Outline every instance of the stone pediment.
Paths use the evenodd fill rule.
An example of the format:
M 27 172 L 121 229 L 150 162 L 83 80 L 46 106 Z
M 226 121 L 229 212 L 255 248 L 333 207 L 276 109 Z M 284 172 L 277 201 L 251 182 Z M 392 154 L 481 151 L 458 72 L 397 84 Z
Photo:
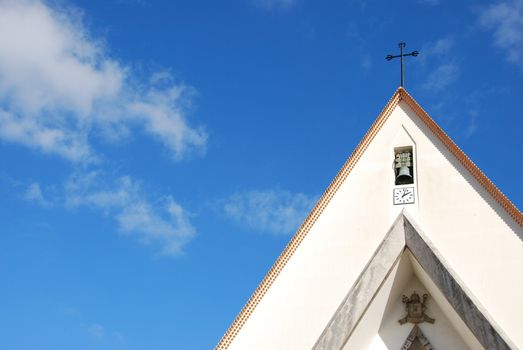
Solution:
M 312 349 L 319 350 L 344 349 L 349 339 L 353 334 L 381 286 L 405 251 L 409 252 L 417 261 L 432 281 L 438 288 L 483 348 L 488 349 L 511 349 L 487 315 L 483 314 L 473 300 L 462 287 L 440 259 L 437 251 L 424 237 L 419 228 L 415 227 L 405 215 L 401 213 L 391 228 L 362 273 L 354 286 L 349 292 L 333 317 Z M 415 331 L 420 328 L 415 326 L 411 335 L 415 335 L 412 346 L 404 349 L 432 349 L 421 331 Z

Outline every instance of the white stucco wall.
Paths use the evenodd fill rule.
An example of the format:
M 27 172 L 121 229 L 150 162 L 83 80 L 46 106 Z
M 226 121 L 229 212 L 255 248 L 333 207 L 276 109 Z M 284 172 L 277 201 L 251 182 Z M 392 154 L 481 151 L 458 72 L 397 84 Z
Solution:
M 523 247 L 521 239 L 523 231 L 453 158 L 421 123 L 405 103 L 400 102 L 299 247 L 235 338 L 229 349 L 310 349 L 316 341 L 401 210 L 405 207 L 431 240 L 474 296 L 518 347 L 523 348 L 523 332 L 519 318 L 523 313 L 523 301 L 520 297 L 523 286 Z M 394 147 L 413 145 L 416 164 L 416 203 L 404 206 L 392 205 L 393 174 L 392 165 Z
M 418 216 L 416 220 L 449 265 L 472 294 L 474 298 L 509 337 L 517 347 L 523 348 L 523 330 L 519 315 L 523 314 L 523 300 L 519 297 L 523 289 L 523 230 L 475 180 L 423 125 L 408 106 L 401 104 L 402 110 L 410 117 L 405 124 L 413 137 L 417 141 L 418 175 Z

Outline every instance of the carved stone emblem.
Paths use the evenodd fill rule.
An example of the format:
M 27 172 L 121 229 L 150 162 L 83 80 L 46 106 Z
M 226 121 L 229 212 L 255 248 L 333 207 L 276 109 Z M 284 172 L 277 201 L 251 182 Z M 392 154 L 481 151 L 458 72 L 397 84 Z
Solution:
M 402 301 L 406 307 L 407 315 L 403 318 L 397 321 L 402 325 L 408 322 L 415 324 L 426 322 L 433 323 L 436 321 L 425 314 L 426 306 L 426 301 L 428 297 L 428 294 L 424 294 L 421 301 L 420 296 L 414 291 L 409 299 L 406 295 L 403 295 Z

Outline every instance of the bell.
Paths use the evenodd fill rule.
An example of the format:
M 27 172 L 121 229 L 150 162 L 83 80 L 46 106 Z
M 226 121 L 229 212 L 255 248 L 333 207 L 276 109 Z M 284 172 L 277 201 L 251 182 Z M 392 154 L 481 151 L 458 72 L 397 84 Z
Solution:
M 399 185 L 408 184 L 413 182 L 412 175 L 410 174 L 410 170 L 408 166 L 403 166 L 399 168 L 398 174 L 396 178 L 396 184 Z

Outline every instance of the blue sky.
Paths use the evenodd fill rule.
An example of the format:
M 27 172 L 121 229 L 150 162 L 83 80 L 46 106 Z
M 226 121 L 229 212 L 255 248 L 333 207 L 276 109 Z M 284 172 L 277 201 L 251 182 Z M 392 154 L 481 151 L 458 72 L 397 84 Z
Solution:
M 0 222 L 0 275 L 2 282 L 0 305 L 0 349 L 209 349 L 215 345 L 299 225 L 399 85 L 399 62 L 386 62 L 384 56 L 398 53 L 397 42 L 406 41 L 407 51 L 419 50 L 421 55 L 406 61 L 406 88 L 484 172 L 520 209 L 523 205 L 522 166 L 523 28 L 523 0 L 469 1 L 417 0 L 399 2 L 283 0 L 179 1 L 128 0 L 50 1 L 0 1 Z

